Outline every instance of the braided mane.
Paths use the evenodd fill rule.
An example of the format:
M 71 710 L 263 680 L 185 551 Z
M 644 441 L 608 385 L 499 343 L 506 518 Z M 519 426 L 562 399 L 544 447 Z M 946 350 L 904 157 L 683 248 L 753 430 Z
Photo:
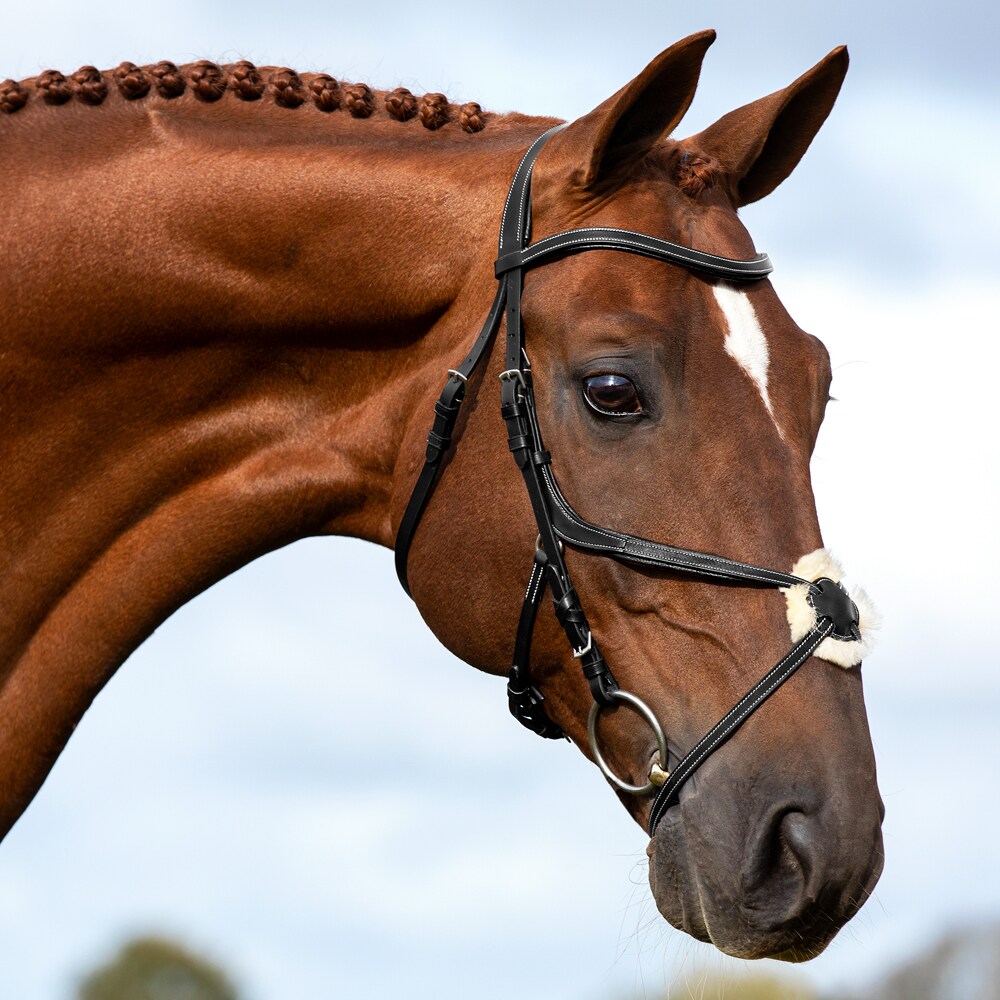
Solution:
M 469 133 L 482 132 L 491 116 L 476 102 L 453 105 L 443 93 L 429 93 L 418 97 L 402 86 L 388 92 L 376 91 L 363 83 L 343 83 L 326 74 L 300 74 L 289 68 L 257 67 L 246 59 L 224 66 L 205 60 L 179 66 L 167 61 L 141 67 L 126 61 L 113 70 L 101 71 L 92 66 L 84 66 L 68 77 L 53 69 L 19 82 L 9 79 L 0 84 L 0 113 L 14 114 L 33 102 L 58 106 L 74 100 L 87 105 L 100 105 L 115 94 L 125 101 L 137 101 L 151 95 L 170 100 L 189 92 L 197 99 L 208 104 L 217 101 L 228 91 L 244 102 L 269 101 L 290 110 L 305 105 L 325 113 L 341 111 L 361 120 L 382 113 L 399 122 L 418 119 L 425 129 L 436 130 L 453 122 Z

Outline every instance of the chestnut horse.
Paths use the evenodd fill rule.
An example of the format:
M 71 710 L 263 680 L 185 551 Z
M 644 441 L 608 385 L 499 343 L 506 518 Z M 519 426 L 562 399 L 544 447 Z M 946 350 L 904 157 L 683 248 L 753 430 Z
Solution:
M 0 155 L 3 165 L 0 373 L 4 419 L 0 599 L 0 834 L 7 832 L 33 798 L 86 708 L 130 653 L 176 608 L 253 558 L 308 535 L 347 534 L 390 547 L 424 456 L 433 400 L 447 371 L 464 356 L 494 293 L 493 260 L 502 202 L 522 154 L 556 120 L 496 113 L 398 89 L 388 93 L 318 75 L 201 63 L 55 73 L 0 85 Z M 541 419 L 564 492 L 584 518 L 605 526 L 784 570 L 822 545 L 808 467 L 832 378 L 826 349 L 791 320 L 767 280 L 739 287 L 655 260 L 603 251 L 563 258 L 527 275 L 523 301 Z M 820 952 L 869 895 L 881 870 L 881 807 L 859 671 L 814 658 L 690 780 L 649 843 L 651 889 L 661 913 L 675 926 L 734 955 L 802 960 Z M 712 31 L 669 47 L 625 88 L 551 139 L 538 158 L 533 183 L 533 239 L 582 225 L 633 228 L 731 258 L 755 253 L 736 209 L 769 194 L 795 166 L 834 104 L 848 64 L 839 48 L 785 89 L 730 113 L 691 139 L 668 138 L 690 104 Z M 566 550 L 593 629 L 622 686 L 642 696 L 662 722 L 675 760 L 789 647 L 785 603 L 775 591 L 722 585 Z M 471 380 L 453 451 L 408 556 L 411 592 L 428 626 L 455 655 L 489 673 L 506 674 L 536 528 L 497 413 L 501 344 Z M 552 718 L 586 754 L 589 695 L 553 615 L 540 615 L 530 668 Z M 653 747 L 641 717 L 619 710 L 602 720 L 602 749 L 619 775 L 643 781 Z M 645 827 L 650 800 L 621 793 L 623 805 Z M 634 420 L 609 419 L 624 401 Z

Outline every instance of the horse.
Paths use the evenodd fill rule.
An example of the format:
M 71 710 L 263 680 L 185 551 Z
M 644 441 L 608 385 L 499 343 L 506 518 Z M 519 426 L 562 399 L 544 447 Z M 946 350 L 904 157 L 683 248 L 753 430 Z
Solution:
M 882 869 L 881 805 L 857 654 L 838 659 L 834 634 L 801 649 L 794 679 L 716 747 L 653 818 L 652 784 L 666 780 L 714 719 L 810 626 L 797 622 L 821 579 L 839 582 L 842 571 L 823 548 L 808 467 L 832 382 L 828 351 L 789 317 L 763 271 L 747 282 L 615 248 L 559 254 L 518 276 L 517 312 L 506 315 L 527 337 L 511 363 L 502 337 L 486 341 L 476 370 L 455 368 L 495 295 L 495 238 L 512 180 L 530 167 L 530 213 L 524 181 L 521 235 L 535 244 L 565 232 L 646 232 L 650 241 L 729 261 L 761 260 L 736 211 L 773 191 L 793 170 L 832 109 L 849 65 L 839 47 L 784 89 L 737 109 L 690 138 L 672 137 L 693 98 L 712 30 L 672 44 L 622 89 L 577 121 L 488 112 L 478 105 L 248 63 L 91 67 L 0 84 L 0 145 L 6 192 L 0 208 L 0 375 L 4 413 L 0 625 L 0 836 L 30 803 L 90 702 L 133 650 L 179 606 L 256 557 L 309 535 L 349 535 L 403 551 L 403 577 L 426 624 L 448 649 L 477 669 L 504 676 L 525 604 L 525 559 L 571 571 L 581 600 L 532 617 L 523 669 L 546 723 L 600 764 L 626 811 L 648 829 L 651 891 L 660 912 L 673 926 L 734 956 L 802 961 L 821 952 L 870 895 Z M 786 601 L 751 578 L 704 579 L 677 565 L 606 556 L 545 529 L 510 454 L 518 438 L 527 465 L 549 462 L 580 521 L 716 554 L 717 565 L 781 567 Z M 534 450 L 496 417 L 496 373 L 509 424 L 529 397 L 548 450 Z M 448 435 L 425 436 L 442 377 L 467 400 Z M 434 455 L 434 480 L 403 547 L 396 542 L 422 470 Z M 600 646 L 607 671 L 598 685 L 574 667 Z M 634 693 L 634 706 L 613 707 L 615 690 Z

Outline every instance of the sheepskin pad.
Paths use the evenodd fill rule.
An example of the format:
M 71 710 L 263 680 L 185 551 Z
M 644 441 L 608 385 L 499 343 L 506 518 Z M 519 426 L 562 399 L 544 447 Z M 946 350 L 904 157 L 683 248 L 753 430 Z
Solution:
M 868 656 L 873 646 L 874 634 L 879 624 L 879 615 L 867 594 L 861 588 L 850 588 L 849 593 L 858 610 L 861 641 L 840 640 L 829 635 L 820 645 L 813 655 L 845 668 L 854 667 Z M 807 599 L 808 587 L 804 584 L 782 589 L 787 601 L 787 616 L 793 642 L 797 642 L 812 629 L 816 621 L 816 612 Z M 801 557 L 792 568 L 791 573 L 805 580 L 814 581 L 825 577 L 839 583 L 844 578 L 844 571 L 839 563 L 824 547 Z

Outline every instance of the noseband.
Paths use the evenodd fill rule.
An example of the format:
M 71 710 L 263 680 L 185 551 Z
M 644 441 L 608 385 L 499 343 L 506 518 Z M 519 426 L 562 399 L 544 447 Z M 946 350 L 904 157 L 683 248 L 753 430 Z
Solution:
M 711 277 L 733 281 L 757 281 L 771 273 L 773 267 L 765 253 L 745 261 L 722 258 L 641 233 L 613 228 L 586 228 L 567 231 L 530 244 L 530 181 L 533 164 L 544 143 L 565 126 L 560 124 L 536 139 L 519 164 L 504 206 L 495 271 L 499 287 L 482 330 L 462 364 L 452 371 L 435 407 L 424 464 L 400 524 L 395 547 L 396 571 L 408 595 L 407 556 L 419 521 L 437 480 L 441 461 L 449 447 L 468 379 L 491 343 L 506 312 L 506 363 L 501 375 L 501 413 L 507 428 L 509 447 L 524 478 L 539 532 L 535 553 L 518 625 L 508 684 L 509 710 L 522 724 L 544 738 L 563 738 L 563 730 L 547 716 L 540 692 L 531 683 L 529 671 L 531 641 L 537 613 L 546 587 L 551 588 L 555 613 L 580 664 L 594 700 L 588 719 L 589 740 L 594 759 L 611 783 L 624 792 L 642 796 L 656 791 L 649 818 L 650 836 L 691 775 L 815 652 L 825 638 L 860 641 L 858 610 L 840 583 L 824 578 L 812 582 L 784 572 L 656 542 L 593 525 L 576 514 L 559 489 L 541 436 L 521 316 L 523 271 L 567 255 L 595 249 L 618 250 L 665 261 Z M 597 645 L 563 560 L 563 543 L 586 551 L 717 581 L 781 588 L 806 584 L 815 619 L 813 626 L 668 773 L 667 741 L 656 715 L 640 697 L 620 688 Z M 608 766 L 600 750 L 596 727 L 601 709 L 627 703 L 642 715 L 656 738 L 658 756 L 644 785 L 624 783 Z

